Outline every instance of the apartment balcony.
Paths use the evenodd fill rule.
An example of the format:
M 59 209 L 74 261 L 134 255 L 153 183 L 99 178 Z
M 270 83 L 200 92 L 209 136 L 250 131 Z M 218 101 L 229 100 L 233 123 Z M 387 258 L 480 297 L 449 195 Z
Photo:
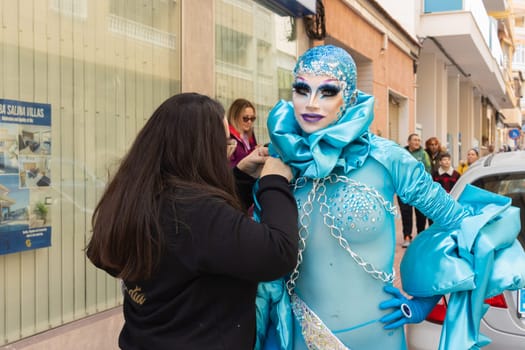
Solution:
M 443 55 L 464 79 L 468 80 L 493 102 L 497 108 L 515 108 L 515 99 L 512 92 L 507 87 L 505 73 L 505 60 L 498 37 L 498 26 L 496 20 L 488 16 L 484 1 L 480 0 L 425 0 L 423 11 L 421 15 L 419 33 L 424 38 L 423 45 L 424 51 Z M 493 10 L 504 9 L 506 1 L 487 1 Z

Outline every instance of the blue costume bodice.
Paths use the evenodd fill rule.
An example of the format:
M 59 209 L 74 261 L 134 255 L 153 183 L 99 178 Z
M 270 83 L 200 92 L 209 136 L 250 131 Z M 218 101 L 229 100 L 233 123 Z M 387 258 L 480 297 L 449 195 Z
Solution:
M 392 180 L 384 167 L 373 158 L 368 158 L 361 167 L 345 175 L 334 174 L 322 181 L 315 200 L 312 204 L 312 212 L 309 216 L 308 236 L 305 240 L 303 259 L 294 291 L 323 321 L 328 328 L 337 335 L 343 343 L 351 348 L 363 349 L 364 344 L 370 344 L 370 336 L 386 347 L 402 343 L 402 330 L 384 331 L 378 320 L 383 314 L 371 300 L 384 300 L 386 296 L 383 291 L 383 286 L 386 282 L 376 278 L 380 276 L 387 280 L 393 278 L 393 267 L 395 239 L 395 208 L 393 204 Z M 314 182 L 310 179 L 305 187 L 295 190 L 300 216 L 304 218 L 306 204 Z M 294 349 L 305 349 L 300 330 L 295 333 Z M 378 174 L 371 179 L 369 173 Z M 325 192 L 326 196 L 320 196 L 318 192 Z M 331 225 L 331 216 L 335 219 Z M 384 337 L 377 336 L 385 332 Z M 328 219 L 330 226 L 325 224 Z

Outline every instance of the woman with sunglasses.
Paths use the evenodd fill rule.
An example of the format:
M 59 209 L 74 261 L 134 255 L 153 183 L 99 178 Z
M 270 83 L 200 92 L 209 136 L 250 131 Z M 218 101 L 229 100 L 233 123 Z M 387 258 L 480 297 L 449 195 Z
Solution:
M 229 144 L 231 147 L 230 163 L 231 167 L 235 167 L 239 161 L 256 148 L 257 144 L 254 132 L 254 126 L 256 119 L 256 111 L 254 105 L 248 100 L 243 98 L 239 98 L 232 103 L 228 111 L 228 119 L 230 130 L 231 139 L 229 140 Z

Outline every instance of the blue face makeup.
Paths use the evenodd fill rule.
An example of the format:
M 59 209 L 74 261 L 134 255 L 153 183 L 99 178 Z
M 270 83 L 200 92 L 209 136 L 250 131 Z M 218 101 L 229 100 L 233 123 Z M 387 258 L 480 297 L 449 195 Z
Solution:
M 336 79 L 329 76 L 318 76 L 309 74 L 305 74 L 297 77 L 293 85 L 293 102 L 296 120 L 305 133 L 311 133 L 315 132 L 337 122 L 339 120 L 341 108 L 344 104 L 342 83 Z

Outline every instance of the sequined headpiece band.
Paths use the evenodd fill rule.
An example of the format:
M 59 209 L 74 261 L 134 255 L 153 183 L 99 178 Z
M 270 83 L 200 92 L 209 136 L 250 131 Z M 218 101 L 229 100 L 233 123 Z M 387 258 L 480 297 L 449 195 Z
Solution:
M 310 74 L 318 76 L 324 75 L 329 76 L 340 81 L 343 85 L 343 96 L 344 104 L 341 111 L 343 115 L 347 108 L 355 104 L 357 97 L 356 80 L 357 76 L 355 63 L 352 57 L 344 49 L 331 45 L 324 45 L 311 48 L 304 53 L 298 60 L 293 72 L 296 79 L 299 74 Z

